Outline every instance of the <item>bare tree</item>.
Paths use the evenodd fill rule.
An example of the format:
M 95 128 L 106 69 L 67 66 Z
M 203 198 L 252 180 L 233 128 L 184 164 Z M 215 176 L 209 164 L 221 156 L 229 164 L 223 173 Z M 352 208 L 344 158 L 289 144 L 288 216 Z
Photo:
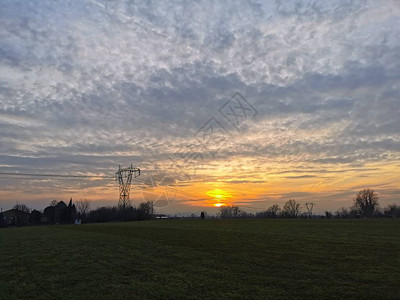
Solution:
M 81 216 L 85 216 L 89 213 L 90 207 L 90 201 L 86 199 L 82 200 L 80 200 L 75 202 L 77 211 Z
M 369 189 L 365 189 L 358 192 L 355 200 L 354 201 L 354 206 L 359 212 L 362 217 L 370 217 L 374 215 L 374 214 L 377 210 L 379 206 L 378 199 L 378 197 L 374 190 Z
M 227 219 L 236 218 L 240 216 L 240 212 L 241 212 L 240 208 L 237 206 L 221 206 L 220 209 L 219 214 L 222 219 Z
M 219 210 L 219 214 L 222 219 L 228 219 L 232 218 L 232 208 L 229 206 L 221 206 Z
M 280 205 L 275 204 L 271 206 L 267 209 L 266 213 L 267 211 L 267 216 L 269 217 L 276 218 L 281 210 L 282 209 L 278 206 Z
M 234 218 L 238 218 L 241 211 L 239 207 L 237 206 L 232 206 L 232 214 Z
M 339 209 L 335 212 L 335 217 L 338 218 L 348 218 L 349 216 L 349 212 L 347 208 L 343 207 Z
M 283 214 L 284 216 L 296 218 L 300 212 L 301 210 L 300 204 L 295 201 L 295 199 L 289 199 L 284 205 L 283 210 Z
M 138 208 L 139 214 L 139 219 L 145 220 L 146 219 L 152 219 L 154 216 L 155 211 L 154 210 L 154 202 L 152 201 L 149 201 L 141 203 L 140 204 Z
M 18 203 L 14 205 L 13 209 L 15 209 L 19 211 L 25 212 L 26 213 L 30 213 L 30 209 L 24 204 L 18 204 Z

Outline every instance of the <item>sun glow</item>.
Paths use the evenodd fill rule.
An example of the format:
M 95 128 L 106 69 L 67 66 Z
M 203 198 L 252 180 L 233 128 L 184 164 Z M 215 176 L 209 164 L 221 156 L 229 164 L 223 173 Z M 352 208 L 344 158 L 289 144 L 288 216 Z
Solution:
M 221 189 L 214 189 L 207 192 L 207 195 L 213 198 L 214 199 L 210 201 L 212 206 L 219 207 L 227 205 L 226 203 L 225 203 L 221 201 L 226 201 L 227 199 L 232 198 L 232 197 L 231 193 L 225 190 Z
M 214 189 L 207 192 L 207 195 L 214 198 L 222 200 L 225 199 L 230 198 L 233 196 L 228 191 L 220 189 Z

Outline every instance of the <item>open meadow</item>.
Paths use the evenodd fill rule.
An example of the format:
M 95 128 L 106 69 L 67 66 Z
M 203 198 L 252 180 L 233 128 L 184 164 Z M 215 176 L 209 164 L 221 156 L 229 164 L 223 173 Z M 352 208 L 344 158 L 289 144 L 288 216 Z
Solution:
M 237 219 L 233 220 L 161 220 L 139 222 L 49 226 L 0 229 L 0 299 L 64 299 L 195 298 L 271 298 L 331 298 L 398 299 L 400 292 L 400 221 L 384 219 L 328 220 Z

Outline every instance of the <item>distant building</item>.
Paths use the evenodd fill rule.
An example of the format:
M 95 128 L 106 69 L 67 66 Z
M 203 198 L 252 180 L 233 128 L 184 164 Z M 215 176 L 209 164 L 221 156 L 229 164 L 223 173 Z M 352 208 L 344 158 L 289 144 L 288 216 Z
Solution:
M 158 219 L 168 219 L 168 216 L 164 214 L 155 214 L 155 218 Z
M 2 222 L 5 226 L 21 226 L 28 225 L 29 221 L 30 213 L 25 212 L 17 209 L 9 209 L 11 210 L 3 211 L 1 215 L 3 219 Z

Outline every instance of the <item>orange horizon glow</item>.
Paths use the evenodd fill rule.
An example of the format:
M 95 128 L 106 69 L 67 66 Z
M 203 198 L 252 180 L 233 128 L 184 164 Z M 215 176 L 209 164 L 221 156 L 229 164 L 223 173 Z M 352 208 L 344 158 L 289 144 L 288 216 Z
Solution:
M 165 206 L 157 206 L 158 212 L 190 211 L 204 209 L 217 210 L 224 206 L 236 205 L 243 206 L 250 211 L 265 210 L 273 204 L 283 205 L 290 197 L 301 203 L 315 201 L 317 210 L 322 213 L 326 210 L 334 211 L 342 207 L 347 207 L 351 205 L 356 192 L 364 188 L 372 188 L 377 192 L 380 198 L 381 206 L 385 206 L 398 201 L 394 192 L 398 189 L 399 171 L 392 162 L 375 162 L 365 164 L 364 169 L 356 170 L 341 165 L 331 166 L 328 173 L 318 173 L 319 167 L 311 164 L 301 173 L 289 171 L 296 168 L 289 163 L 281 163 L 279 168 L 270 163 L 270 173 L 245 172 L 241 174 L 242 178 L 231 176 L 232 170 L 228 169 L 217 173 L 213 170 L 202 170 L 205 176 L 213 171 L 212 175 L 219 177 L 201 181 L 185 182 L 169 194 L 165 192 L 165 187 L 161 187 L 150 189 L 135 188 L 138 184 L 133 185 L 131 192 L 131 199 L 132 205 L 137 206 L 142 202 L 164 200 L 167 196 L 171 198 Z M 43 188 L 41 193 L 37 192 L 28 194 L 23 191 L 5 190 L 0 190 L 0 198 L 3 209 L 13 207 L 16 199 L 31 207 L 31 203 L 38 203 L 32 208 L 43 209 L 53 199 L 68 201 L 72 197 L 73 201 L 84 199 L 92 201 L 92 209 L 102 206 L 117 205 L 118 201 L 118 184 L 110 183 L 105 186 L 97 187 L 86 187 L 78 189 L 71 184 L 63 187 L 49 185 Z M 239 168 L 237 161 L 230 163 L 232 169 Z M 279 170 L 287 170 L 283 173 Z M 232 182 L 241 180 L 242 182 Z
M 218 207 L 226 206 L 227 204 L 221 201 L 226 201 L 227 199 L 232 198 L 232 194 L 228 191 L 223 189 L 213 189 L 206 192 L 206 195 L 211 197 L 214 199 L 210 201 L 207 206 L 211 206 Z

